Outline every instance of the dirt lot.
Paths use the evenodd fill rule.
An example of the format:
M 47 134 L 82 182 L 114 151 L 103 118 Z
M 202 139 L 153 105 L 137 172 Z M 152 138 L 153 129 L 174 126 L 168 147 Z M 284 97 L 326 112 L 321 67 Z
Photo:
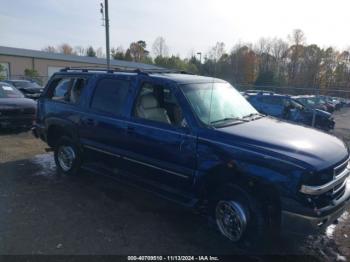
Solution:
M 1 135 L 0 138 L 0 254 L 150 254 L 241 254 L 246 252 L 227 242 L 212 228 L 208 226 L 206 219 L 142 191 L 119 185 L 112 181 L 89 174 L 74 178 L 56 177 L 52 154 L 44 152 L 45 145 L 32 137 L 30 133 Z M 346 212 L 338 224 L 329 227 L 324 235 L 309 237 L 305 240 L 289 237 L 285 237 L 267 249 L 258 251 L 267 254 L 310 254 L 329 261 L 350 259 L 350 215 Z M 337 128 L 334 133 L 350 142 L 350 108 L 335 114 Z

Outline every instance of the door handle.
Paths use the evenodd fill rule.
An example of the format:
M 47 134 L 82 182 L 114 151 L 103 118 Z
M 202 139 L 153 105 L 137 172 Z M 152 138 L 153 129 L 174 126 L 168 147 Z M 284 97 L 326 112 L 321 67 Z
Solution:
M 128 126 L 126 130 L 126 131 L 128 134 L 132 134 L 134 132 L 135 128 L 136 127 L 130 126 Z
M 88 126 L 95 126 L 97 125 L 97 121 L 93 120 L 95 119 L 89 118 L 83 118 L 82 120 L 83 124 L 87 125 Z

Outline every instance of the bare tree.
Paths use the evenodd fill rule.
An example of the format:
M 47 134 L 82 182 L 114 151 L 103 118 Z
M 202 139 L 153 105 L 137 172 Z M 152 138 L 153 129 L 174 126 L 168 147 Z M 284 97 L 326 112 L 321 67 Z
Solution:
M 48 45 L 47 47 L 42 48 L 42 51 L 52 53 L 56 53 L 57 51 L 55 47 L 53 46 Z
M 106 57 L 105 53 L 104 53 L 102 48 L 100 47 L 98 48 L 97 48 L 95 52 L 96 52 L 96 57 L 101 58 L 105 58 Z
M 272 48 L 273 42 L 274 41 L 269 38 L 260 38 L 257 44 L 256 44 L 254 49 L 255 53 L 259 54 L 260 55 L 264 53 L 269 54 L 270 54 Z
M 303 57 L 304 45 L 306 41 L 306 38 L 302 30 L 298 29 L 295 29 L 292 33 L 292 34 L 288 36 L 289 41 L 291 42 L 291 46 L 289 52 L 289 56 L 291 61 L 289 67 L 288 74 L 289 72 L 289 83 L 293 85 L 296 85 L 298 81 L 297 77 L 298 73 L 300 70 L 300 65 L 302 57 Z
M 298 46 L 303 45 L 305 44 L 306 40 L 306 38 L 304 32 L 300 29 L 294 29 L 291 35 L 288 35 L 288 38 L 292 45 Z
M 209 58 L 215 60 L 213 61 L 218 61 L 222 56 L 225 52 L 225 44 L 222 42 L 217 42 L 215 46 L 211 48 L 211 50 L 209 52 Z
M 272 48 L 271 53 L 275 60 L 276 65 L 275 70 L 275 77 L 277 82 L 281 84 L 285 83 L 286 81 L 286 75 L 287 67 L 286 69 L 287 59 L 286 60 L 289 46 L 287 42 L 281 39 L 274 38 L 272 44 Z
M 80 46 L 75 46 L 74 51 L 77 55 L 81 56 L 85 56 L 86 54 L 86 49 L 84 47 Z
M 268 72 L 273 70 L 272 68 L 274 64 L 274 60 L 271 54 L 271 53 L 273 46 L 273 40 L 269 38 L 260 38 L 258 42 L 255 47 L 255 53 L 260 56 L 259 57 L 259 71 L 262 72 Z
M 168 53 L 169 49 L 164 38 L 160 36 L 161 37 L 157 37 L 154 42 L 152 48 L 153 53 L 155 57 L 164 57 L 168 56 Z
M 279 61 L 283 59 L 286 55 L 288 48 L 288 43 L 281 39 L 274 38 L 272 42 L 271 54 L 275 57 L 277 61 Z

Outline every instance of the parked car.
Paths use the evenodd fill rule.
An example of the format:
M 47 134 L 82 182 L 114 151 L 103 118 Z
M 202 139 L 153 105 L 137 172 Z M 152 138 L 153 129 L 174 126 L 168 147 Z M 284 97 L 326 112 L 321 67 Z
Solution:
M 43 90 L 43 88 L 34 81 L 24 80 L 8 80 L 4 81 L 14 86 L 23 93 L 25 97 L 33 99 L 38 99 L 40 96 Z
M 334 110 L 340 110 L 341 106 L 340 100 L 339 102 L 338 100 L 333 98 L 334 97 L 326 96 L 319 96 L 320 98 L 321 99 L 327 103 L 334 106 Z
M 320 96 L 315 96 L 315 100 L 317 104 L 323 104 L 327 107 L 327 111 L 331 113 L 333 113 L 336 109 L 336 108 L 335 104 L 326 99 L 324 98 L 326 97 Z
M 304 106 L 299 102 L 291 97 L 286 95 L 274 94 L 258 94 L 254 95 L 249 95 L 248 101 L 261 113 L 279 118 L 301 124 L 312 126 L 314 115 L 314 110 Z M 330 113 L 321 110 L 315 109 L 315 128 L 327 131 L 334 129 L 335 123 Z
M 206 211 L 221 233 L 231 241 L 261 241 L 272 231 L 288 231 L 306 234 L 323 229 L 337 219 L 348 205 L 350 200 L 350 187 L 347 181 L 350 173 L 349 150 L 343 141 L 329 134 L 259 114 L 228 82 L 218 79 L 163 71 L 117 70 L 78 69 L 74 68 L 55 73 L 48 83 L 42 96 L 38 101 L 38 112 L 34 135 L 45 141 L 53 150 L 58 172 L 64 175 L 76 175 L 80 169 L 111 177 L 121 182 L 138 186 L 184 206 Z
M 23 94 L 14 87 L 4 82 L 0 82 L 0 129 L 14 129 L 16 130 L 29 129 L 32 127 L 35 116 L 36 108 L 36 103 L 30 99 L 24 98 Z
M 345 98 L 339 98 L 341 102 L 343 107 L 350 107 L 350 100 Z
M 317 103 L 316 101 L 316 97 L 311 95 L 301 95 L 299 96 L 293 96 L 292 98 L 299 102 L 304 106 L 308 108 L 314 109 L 318 109 L 323 111 L 327 111 L 328 109 L 326 105 L 325 104 Z

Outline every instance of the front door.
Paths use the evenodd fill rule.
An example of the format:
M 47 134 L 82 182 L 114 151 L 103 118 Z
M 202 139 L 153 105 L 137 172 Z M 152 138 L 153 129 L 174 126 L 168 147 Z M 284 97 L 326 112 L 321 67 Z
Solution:
M 182 112 L 183 112 L 177 98 L 176 88 L 155 82 L 143 82 L 138 90 L 136 99 L 131 114 L 131 120 L 128 125 L 127 130 L 128 141 L 130 145 L 131 150 L 126 160 L 132 162 L 138 166 L 140 172 L 137 172 L 141 179 L 152 181 L 175 188 L 182 191 L 188 190 L 192 183 L 196 162 L 196 138 L 192 133 Z

